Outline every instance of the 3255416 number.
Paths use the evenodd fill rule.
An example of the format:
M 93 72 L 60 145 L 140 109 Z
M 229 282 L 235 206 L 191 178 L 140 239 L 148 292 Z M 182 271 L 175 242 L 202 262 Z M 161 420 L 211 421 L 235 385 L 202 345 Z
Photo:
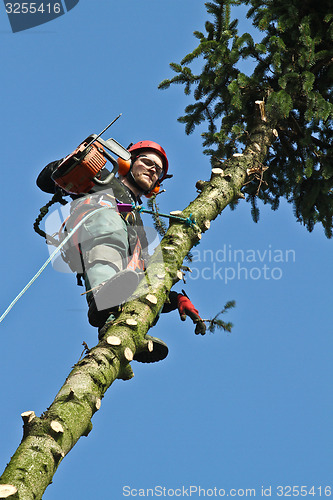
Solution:
M 331 496 L 332 492 L 331 486 L 321 486 L 317 487 L 311 486 L 313 487 L 303 486 L 277 486 L 276 491 L 277 496 L 291 497 L 300 496 Z
M 50 4 L 52 3 L 26 2 L 22 3 L 6 3 L 5 6 L 7 14 L 52 14 L 50 13 L 59 14 L 61 11 L 61 3 Z

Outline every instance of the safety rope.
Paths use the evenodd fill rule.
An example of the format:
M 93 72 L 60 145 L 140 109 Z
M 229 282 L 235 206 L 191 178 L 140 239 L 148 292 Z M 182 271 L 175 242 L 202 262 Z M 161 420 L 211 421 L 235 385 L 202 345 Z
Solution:
M 9 312 L 22 296 L 40 275 L 55 256 L 68 241 L 72 236 L 87 219 L 93 215 L 98 211 L 109 209 L 108 205 L 102 207 L 90 212 L 77 224 L 57 247 L 52 253 L 42 266 L 28 283 L 15 298 L 0 317 L 0 324 Z
M 137 206 L 132 206 L 134 207 L 132 208 L 140 213 L 145 213 L 153 215 L 157 215 L 163 217 L 179 221 L 184 223 L 190 227 L 192 227 L 196 226 L 196 222 L 194 217 L 191 212 L 191 214 L 187 218 L 173 215 L 169 214 L 165 214 L 158 212 L 153 211 L 146 209 L 141 205 Z

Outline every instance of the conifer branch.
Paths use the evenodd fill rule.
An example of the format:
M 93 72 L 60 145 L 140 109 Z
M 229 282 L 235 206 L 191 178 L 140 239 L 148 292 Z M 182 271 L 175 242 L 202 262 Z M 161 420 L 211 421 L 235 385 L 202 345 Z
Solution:
M 230 333 L 232 331 L 233 323 L 229 322 L 226 322 L 219 318 L 220 315 L 224 314 L 230 309 L 235 307 L 236 303 L 234 300 L 227 302 L 222 310 L 215 315 L 212 319 L 205 319 L 201 320 L 209 324 L 208 329 L 209 333 L 214 333 L 216 329 L 218 329 L 226 331 Z

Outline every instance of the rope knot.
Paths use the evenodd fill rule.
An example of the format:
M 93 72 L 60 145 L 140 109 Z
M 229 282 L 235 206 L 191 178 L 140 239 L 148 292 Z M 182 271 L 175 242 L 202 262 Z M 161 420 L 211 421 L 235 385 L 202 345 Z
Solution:
M 196 225 L 196 222 L 194 217 L 191 212 L 191 214 L 184 220 L 184 221 L 187 226 L 192 227 Z

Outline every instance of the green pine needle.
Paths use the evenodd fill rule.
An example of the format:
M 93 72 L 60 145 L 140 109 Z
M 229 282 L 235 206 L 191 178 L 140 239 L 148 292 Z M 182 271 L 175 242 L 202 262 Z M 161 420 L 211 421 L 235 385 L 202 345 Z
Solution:
M 147 205 L 150 210 L 154 212 L 154 214 L 152 215 L 154 226 L 159 235 L 163 237 L 166 233 L 167 229 L 165 222 L 160 218 L 159 213 L 159 208 L 156 199 L 156 195 L 153 195 L 152 197 L 148 199 Z
M 216 329 L 223 330 L 227 332 L 231 332 L 232 331 L 233 323 L 229 322 L 226 322 L 219 318 L 220 315 L 225 313 L 230 309 L 234 308 L 236 304 L 237 303 L 233 300 L 227 302 L 222 310 L 214 316 L 214 318 L 207 320 L 202 320 L 205 322 L 209 324 L 208 329 L 209 332 L 214 333 Z
M 229 158 L 236 152 L 243 151 L 254 130 L 254 102 L 259 99 L 264 101 L 267 118 L 277 134 L 264 163 L 268 168 L 259 192 L 252 181 L 245 186 L 243 191 L 250 203 L 253 220 L 257 222 L 259 218 L 259 209 L 254 196 L 269 204 L 275 211 L 281 197 L 292 204 L 297 220 L 311 231 L 317 223 L 321 223 L 327 236 L 332 236 L 333 204 L 333 139 L 332 133 L 333 111 L 332 74 L 333 33 L 333 15 L 330 10 L 329 2 L 313 2 L 301 0 L 282 0 L 275 2 L 264 0 L 211 0 L 205 3 L 208 18 L 200 31 L 195 31 L 196 47 L 177 64 L 172 64 L 173 78 L 163 81 L 159 88 L 167 88 L 173 83 L 183 85 L 185 94 L 192 97 L 178 121 L 184 124 L 186 134 L 191 134 L 200 125 L 204 151 L 214 164 L 214 158 Z M 240 33 L 237 19 L 231 19 L 232 5 L 241 5 L 248 8 L 247 16 L 256 31 L 254 38 L 248 32 Z M 193 62 L 196 67 L 197 75 L 190 70 Z M 248 61 L 246 72 L 239 69 Z M 197 67 L 201 63 L 199 73 Z

